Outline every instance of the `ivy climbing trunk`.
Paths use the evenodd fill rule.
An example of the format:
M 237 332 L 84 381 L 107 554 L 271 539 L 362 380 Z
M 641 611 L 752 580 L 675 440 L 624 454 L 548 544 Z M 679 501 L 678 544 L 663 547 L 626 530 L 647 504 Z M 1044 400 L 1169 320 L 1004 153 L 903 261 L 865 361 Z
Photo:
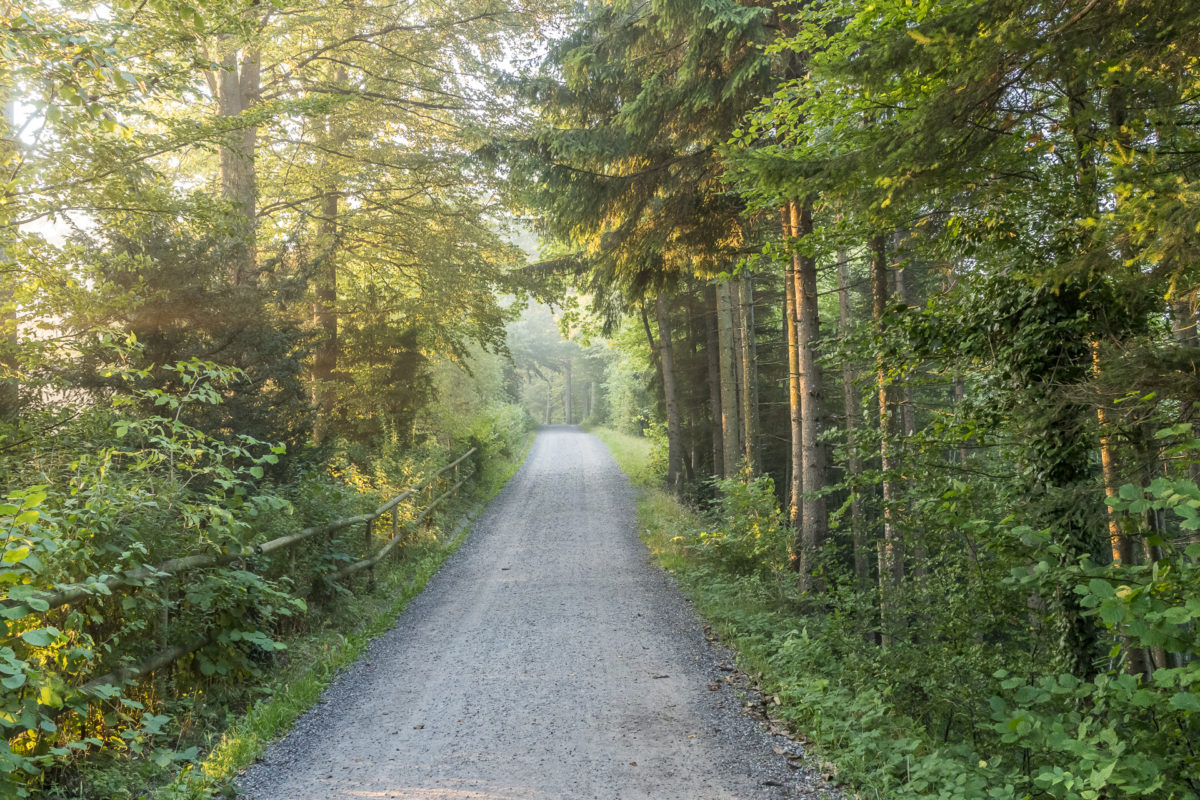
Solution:
M 893 609 L 895 597 L 903 580 L 904 569 L 902 543 L 894 521 L 895 487 L 895 465 L 892 450 L 892 423 L 894 404 L 885 357 L 881 352 L 877 358 L 877 383 L 880 438 L 881 493 L 883 536 L 879 543 L 879 577 L 881 604 L 882 642 L 885 646 L 889 644 L 897 623 Z M 889 299 L 888 284 L 888 260 L 886 240 L 883 234 L 877 234 L 871 238 L 871 278 L 873 318 L 878 331 L 883 332 Z

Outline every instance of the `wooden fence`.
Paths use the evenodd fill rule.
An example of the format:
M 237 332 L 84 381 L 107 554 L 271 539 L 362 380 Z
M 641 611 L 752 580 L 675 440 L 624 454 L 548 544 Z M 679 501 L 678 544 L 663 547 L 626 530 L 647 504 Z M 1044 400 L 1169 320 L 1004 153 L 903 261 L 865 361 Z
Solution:
M 62 586 L 21 601 L 5 600 L 0 606 L 11 617 L 20 615 L 20 606 L 32 613 L 31 602 L 45 603 L 50 609 L 73 604 L 97 594 L 107 594 L 124 587 L 139 587 L 194 570 L 249 561 L 256 557 L 292 547 L 315 536 L 326 535 L 360 524 L 364 525 L 364 558 L 339 567 L 323 576 L 330 580 L 338 580 L 373 567 L 397 547 L 404 535 L 397 513 L 390 513 L 391 524 L 390 537 L 376 553 L 370 553 L 374 524 L 406 499 L 422 491 L 444 475 L 453 471 L 453 485 L 433 500 L 404 527 L 414 526 L 426 518 L 438 505 L 458 491 L 469 476 L 459 478 L 459 466 L 477 450 L 472 448 L 459 458 L 421 482 L 399 493 L 370 513 L 334 520 L 234 552 L 195 555 L 172 559 L 153 566 L 145 566 L 108 576 L 90 578 L 80 583 Z M 197 651 L 212 642 L 211 636 L 166 648 L 138 662 L 89 680 L 80 688 L 85 692 L 139 678 Z

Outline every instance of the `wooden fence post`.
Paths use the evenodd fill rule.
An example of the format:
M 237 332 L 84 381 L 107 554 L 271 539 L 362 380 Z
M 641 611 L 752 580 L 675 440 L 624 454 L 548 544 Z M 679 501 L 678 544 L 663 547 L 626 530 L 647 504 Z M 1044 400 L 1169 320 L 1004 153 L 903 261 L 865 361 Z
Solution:
M 391 538 L 396 539 L 398 535 L 399 504 L 398 504 L 392 508 L 391 529 Z M 394 550 L 393 555 L 393 560 L 397 560 L 399 556 L 401 547 L 397 546 Z

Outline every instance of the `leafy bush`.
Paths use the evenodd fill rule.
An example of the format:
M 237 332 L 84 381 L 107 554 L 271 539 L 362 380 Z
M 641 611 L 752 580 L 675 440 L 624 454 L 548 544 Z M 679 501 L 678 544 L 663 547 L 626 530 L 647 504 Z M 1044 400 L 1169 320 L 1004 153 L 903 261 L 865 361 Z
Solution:
M 747 473 L 739 477 L 715 481 L 717 497 L 712 506 L 712 530 L 700 531 L 693 545 L 704 560 L 713 562 L 734 573 L 747 574 L 762 570 L 772 572 L 785 568 L 787 561 L 787 541 L 772 478 L 767 475 L 755 477 Z
M 942 541 L 955 539 L 939 530 L 942 525 L 968 546 L 931 549 L 929 574 L 912 576 L 898 615 L 908 621 L 908 633 L 882 648 L 862 620 L 877 618 L 878 593 L 843 580 L 829 587 L 830 603 L 818 615 L 804 609 L 795 586 L 772 578 L 786 575 L 786 541 L 769 479 L 722 481 L 705 528 L 670 534 L 691 558 L 670 560 L 705 615 L 740 652 L 744 666 L 782 701 L 776 712 L 837 760 L 839 776 L 864 793 L 892 798 L 1110 800 L 1127 797 L 1200 798 L 1200 762 L 1196 745 L 1200 735 L 1200 545 L 1187 538 L 1152 537 L 1157 558 L 1142 565 L 1065 562 L 1063 548 L 1048 534 L 1008 521 L 986 522 L 967 515 L 969 487 L 945 485 L 941 502 L 922 505 L 921 514 Z M 1069 592 L 1108 635 L 1109 658 L 1085 678 L 1055 669 L 1054 655 L 1031 652 L 1029 626 L 1042 624 L 1028 598 Z M 1147 511 L 1173 514 L 1184 531 L 1200 530 L 1200 487 L 1189 480 L 1159 478 L 1143 489 L 1128 484 L 1110 502 L 1132 527 Z M 972 544 L 981 540 L 1023 547 L 1033 560 L 1020 567 Z M 653 525 L 666 528 L 660 510 Z

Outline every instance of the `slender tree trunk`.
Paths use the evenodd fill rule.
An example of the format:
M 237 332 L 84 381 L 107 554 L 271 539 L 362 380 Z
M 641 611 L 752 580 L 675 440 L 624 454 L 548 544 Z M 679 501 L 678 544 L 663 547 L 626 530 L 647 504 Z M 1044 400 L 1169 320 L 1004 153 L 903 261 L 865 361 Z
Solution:
M 901 432 L 904 437 L 912 437 L 916 432 L 916 418 L 914 400 L 911 386 L 906 382 L 899 387 Z M 908 309 L 912 307 L 911 287 L 909 285 L 907 268 L 901 267 L 894 271 L 897 300 Z
M 759 439 L 759 409 L 754 302 L 754 287 L 752 274 L 744 271 L 740 277 L 738 326 L 741 331 L 741 359 L 743 392 L 741 396 L 742 408 L 744 457 L 755 475 L 761 473 L 761 457 Z
M 670 315 L 664 293 L 660 291 L 656 299 L 656 307 L 659 332 L 659 348 L 668 432 L 668 468 L 667 480 L 669 491 L 678 495 L 682 488 L 683 466 L 682 433 L 675 381 L 674 363 Z
M 845 422 L 848 442 L 847 455 L 847 470 L 851 480 L 850 517 L 856 582 L 860 589 L 866 589 L 871 583 L 870 564 L 872 554 L 869 549 L 861 498 L 857 484 L 862 472 L 855 436 L 859 421 L 859 412 L 853 363 L 847 357 L 842 364 L 843 399 Z M 851 322 L 850 293 L 849 295 L 850 275 L 848 259 L 844 252 L 839 251 L 837 255 L 839 306 L 839 333 L 844 338 L 848 336 Z
M 815 561 L 828 532 L 828 514 L 826 500 L 821 491 L 827 486 L 827 463 L 824 443 L 821 438 L 825 414 L 822 381 L 822 372 L 817 352 L 817 343 L 820 337 L 818 303 L 817 266 L 815 257 L 796 253 L 796 286 L 797 343 L 801 408 L 803 484 L 804 489 L 801 507 L 801 526 L 802 540 L 800 573 L 802 591 L 818 588 L 814 579 Z M 806 198 L 801 204 L 792 203 L 792 227 L 800 241 L 812 234 L 812 198 Z
M 734 275 L 727 284 L 730 298 L 732 341 L 732 361 L 738 404 L 734 418 L 738 434 L 739 446 L 738 462 L 740 467 L 744 459 L 745 436 L 745 402 L 746 386 L 744 381 L 745 371 L 744 331 L 741 322 L 741 277 Z
M 900 420 L 902 437 L 906 441 L 915 436 L 917 429 L 914 397 L 911 385 L 906 381 L 899 386 L 900 402 Z M 913 533 L 912 573 L 915 577 L 922 578 L 928 574 L 928 557 L 922 532 L 918 527 Z M 894 271 L 897 299 L 906 308 L 912 308 L 913 302 L 907 267 L 901 266 Z M 897 247 L 900 239 L 897 235 Z
M 882 642 L 885 646 L 889 644 L 892 630 L 896 623 L 892 609 L 896 594 L 903 580 L 903 560 L 902 543 L 893 519 L 895 498 L 894 477 L 895 464 L 891 448 L 893 403 L 886 363 L 880 354 L 877 363 L 877 374 L 881 439 L 880 449 L 882 474 L 883 534 L 879 552 L 880 568 L 879 574 L 883 628 Z M 871 278 L 874 321 L 878 329 L 882 331 L 889 298 L 888 287 L 888 267 L 886 241 L 881 233 L 872 238 Z
M 954 379 L 954 387 L 955 409 L 957 415 L 965 400 L 965 380 L 960 372 L 956 372 Z M 968 460 L 968 445 L 961 440 L 958 449 L 959 466 L 965 470 Z
M 706 310 L 704 318 L 708 381 L 710 400 L 710 414 L 713 474 L 719 477 L 727 477 L 723 470 L 724 437 L 723 436 L 721 399 L 721 382 L 717 328 L 718 308 L 716 286 L 710 286 L 705 293 Z
M 14 198 L 14 184 L 17 176 L 21 145 L 16 134 L 16 97 L 5 97 L 0 127 L 3 131 L 3 138 L 0 142 L 0 184 L 6 187 L 0 198 L 0 421 L 11 424 L 20 418 L 19 352 L 16 277 L 13 267 L 14 257 L 11 248 L 16 238 L 17 230 L 12 220 L 16 213 Z M 9 87 L 9 92 L 15 92 L 15 88 Z
M 723 472 L 726 478 L 737 476 L 740 448 L 737 412 L 739 406 L 737 396 L 732 306 L 729 285 L 721 282 L 717 287 L 719 354 L 722 433 L 723 451 L 722 456 Z
M 1172 330 L 1175 341 L 1182 348 L 1196 349 L 1200 347 L 1200 332 L 1198 334 L 1197 317 L 1192 303 L 1183 298 L 1172 296 L 1169 302 L 1169 306 L 1172 319 Z M 1187 466 L 1187 472 L 1190 480 L 1200 485 L 1200 462 L 1192 457 Z
M 572 402 L 573 398 L 572 360 L 568 358 L 565 363 L 564 370 L 564 400 L 563 398 L 565 423 L 569 425 L 574 423 Z
M 552 424 L 553 394 L 552 383 L 548 378 L 546 381 L 547 389 L 547 393 L 545 417 L 545 424 L 549 425 Z
M 803 479 L 803 432 L 801 406 L 800 374 L 796 304 L 796 259 L 788 258 L 785 274 L 785 316 L 787 339 L 787 356 L 789 372 L 788 389 L 788 400 L 790 423 L 790 456 L 788 504 L 788 518 L 794 536 L 798 536 L 801 528 L 801 507 L 804 490 Z M 796 236 L 791 223 L 790 205 L 782 209 L 784 237 L 789 240 Z M 793 547 L 791 566 L 798 571 L 802 565 L 797 547 Z
M 1096 410 L 1100 432 L 1100 450 L 1102 471 L 1106 497 L 1111 499 L 1117 496 L 1120 481 L 1116 469 L 1108 410 L 1102 400 Z M 1107 512 L 1109 539 L 1113 564 L 1133 564 L 1133 549 L 1132 542 L 1122 529 L 1118 512 L 1113 507 L 1108 507 Z M 1091 345 L 1094 377 L 1098 379 L 1101 373 L 1100 341 L 1093 341 Z

